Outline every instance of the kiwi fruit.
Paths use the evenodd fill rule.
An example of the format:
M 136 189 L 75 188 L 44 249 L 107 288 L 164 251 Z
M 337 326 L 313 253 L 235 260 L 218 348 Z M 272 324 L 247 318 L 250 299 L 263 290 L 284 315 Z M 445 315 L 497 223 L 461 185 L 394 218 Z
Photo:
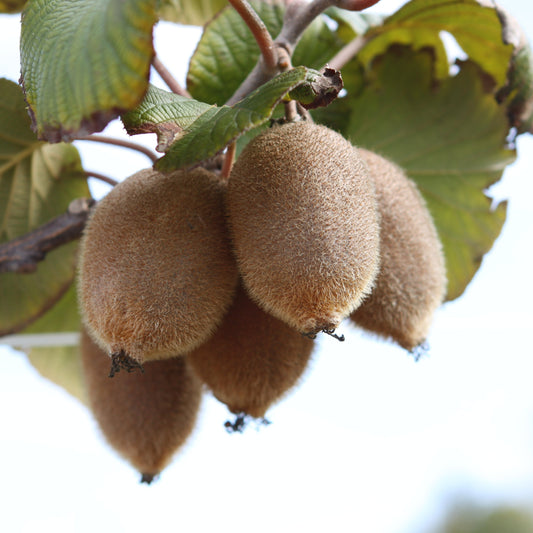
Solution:
M 78 291 L 82 317 L 91 336 L 113 359 L 112 374 L 122 366 L 129 369 L 144 362 L 183 354 L 205 341 L 214 332 L 232 301 L 238 280 L 237 268 L 232 254 L 225 221 L 224 206 L 225 186 L 215 174 L 200 168 L 190 171 L 177 171 L 166 175 L 150 169 L 140 171 L 119 184 L 97 204 L 88 222 L 81 244 Z
M 186 355 L 193 370 L 212 392 L 215 397 L 226 405 L 231 412 L 241 416 L 237 418 L 237 426 L 243 415 L 262 419 L 269 407 L 297 383 L 308 365 L 314 345 L 312 340 L 302 335 L 280 320 L 265 312 L 250 299 L 242 285 L 238 289 L 234 302 L 216 333 L 208 341 Z M 234 430 L 240 429 L 233 425 Z
M 394 341 L 407 350 L 412 350 L 423 344 L 427 335 L 434 312 L 444 299 L 447 285 L 445 263 L 441 242 L 430 214 L 423 198 L 415 185 L 398 166 L 371 151 L 360 149 L 360 153 L 365 161 L 374 180 L 381 217 L 380 249 L 381 257 L 381 266 L 372 292 L 352 314 L 350 318 L 358 326 Z
M 170 461 L 175 452 L 183 445 L 193 430 L 201 401 L 202 384 L 189 367 L 186 358 L 180 357 L 148 362 L 144 366 L 144 373 L 118 374 L 113 380 L 107 377 L 109 357 L 91 338 L 86 331 L 82 330 L 80 344 L 84 374 L 91 410 L 103 434 L 110 445 L 142 474 L 141 482 L 150 483 Z
M 308 121 L 301 121 L 273 126 L 250 141 L 234 165 L 229 178 L 227 197 L 228 220 L 239 270 L 250 296 L 265 310 L 304 334 L 314 334 L 320 331 L 332 332 L 359 304 L 370 291 L 379 266 L 379 220 L 373 184 L 366 167 L 356 148 L 339 134 L 328 128 Z

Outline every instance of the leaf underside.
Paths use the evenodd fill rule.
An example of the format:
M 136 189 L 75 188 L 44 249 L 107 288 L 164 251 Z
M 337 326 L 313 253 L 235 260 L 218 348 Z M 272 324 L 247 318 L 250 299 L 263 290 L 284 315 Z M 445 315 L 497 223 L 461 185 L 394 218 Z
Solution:
M 4 242 L 29 232 L 65 211 L 72 200 L 78 197 L 89 197 L 90 193 L 78 153 L 74 146 L 62 144 L 50 145 L 38 141 L 32 133 L 21 90 L 16 84 L 8 80 L 0 80 L 0 242 Z M 44 261 L 40 262 L 36 272 L 31 274 L 3 273 L 0 277 L 0 336 L 19 331 L 45 312 L 59 299 L 69 286 L 74 276 L 76 252 L 76 243 L 71 243 L 49 253 Z

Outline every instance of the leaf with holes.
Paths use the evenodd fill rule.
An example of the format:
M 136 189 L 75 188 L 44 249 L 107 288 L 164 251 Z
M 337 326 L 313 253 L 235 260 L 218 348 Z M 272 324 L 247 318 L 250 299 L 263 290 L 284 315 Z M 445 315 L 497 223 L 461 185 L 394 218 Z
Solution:
M 20 88 L 13 82 L 3 79 L 0 83 L 0 242 L 4 242 L 29 232 L 65 211 L 73 198 L 90 196 L 86 178 L 77 150 L 74 146 L 62 144 L 48 145 L 37 140 L 31 130 L 29 120 Z M 36 272 L 31 274 L 3 273 L 0 277 L 0 336 L 21 330 L 44 313 L 58 301 L 73 280 L 75 269 L 76 243 L 71 243 L 49 253 L 44 261 L 40 263 Z
M 406 47 L 395 47 L 377 61 L 371 74 L 371 80 L 359 96 L 350 98 L 350 121 L 344 133 L 356 144 L 378 152 L 400 165 L 418 185 L 432 214 L 444 247 L 448 274 L 448 300 L 454 299 L 461 295 L 499 234 L 506 217 L 506 203 L 501 203 L 493 208 L 491 199 L 485 192 L 489 186 L 499 180 L 505 167 L 515 159 L 515 153 L 507 148 L 506 140 L 509 130 L 506 108 L 496 102 L 492 93 L 485 91 L 482 71 L 471 61 L 463 64 L 458 75 L 436 84 L 433 75 L 434 56 L 429 52 L 416 53 Z
M 506 81 L 507 67 L 513 47 L 502 40 L 502 27 L 499 16 L 499 10 L 483 0 L 411 0 L 383 22 L 382 26 L 371 27 L 365 36 L 368 42 L 358 54 L 358 58 L 366 67 L 377 56 L 385 52 L 389 46 L 396 44 L 406 44 L 418 50 L 430 46 L 436 55 L 434 67 L 438 78 L 443 79 L 448 76 L 449 68 L 447 54 L 439 34 L 444 31 L 451 33 L 469 58 L 479 64 L 481 68 L 493 78 L 499 87 Z
M 34 128 L 39 138 L 52 142 L 67 141 L 79 136 L 102 130 L 107 124 L 121 113 L 137 106 L 147 90 L 150 66 L 153 55 L 152 40 L 152 28 L 156 20 L 156 0 L 125 0 L 118 2 L 111 0 L 89 0 L 63 1 L 34 0 L 27 5 L 22 18 L 21 47 L 21 77 Z

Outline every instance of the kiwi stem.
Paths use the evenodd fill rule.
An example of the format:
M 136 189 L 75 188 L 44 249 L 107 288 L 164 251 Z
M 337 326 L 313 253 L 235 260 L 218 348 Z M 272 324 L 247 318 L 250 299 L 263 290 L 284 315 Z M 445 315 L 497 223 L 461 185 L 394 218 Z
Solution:
M 152 62 L 152 66 L 172 92 L 179 95 L 184 97 L 191 98 L 191 96 L 189 92 L 179 84 L 169 71 L 155 54 Z
M 295 121 L 296 117 L 298 116 L 298 112 L 297 108 L 296 101 L 292 100 L 284 103 L 285 107 L 285 116 L 288 122 L 292 122 Z
M 116 138 L 110 137 L 103 135 L 96 135 L 94 134 L 89 136 L 83 137 L 79 137 L 74 140 L 79 141 L 90 141 L 103 143 L 131 149 L 142 153 L 152 160 L 151 161 L 155 163 L 159 158 L 154 152 L 140 144 Z
M 278 58 L 272 37 L 269 32 L 264 23 L 247 1 L 248 0 L 229 0 L 229 2 L 242 18 L 251 31 L 260 49 L 266 70 L 274 74 L 277 72 L 278 64 Z
M 225 156 L 223 166 L 221 172 L 221 176 L 226 179 L 228 179 L 232 168 L 235 157 L 236 147 L 236 143 L 232 142 L 228 147 Z
M 112 186 L 118 185 L 118 181 L 115 180 L 103 174 L 97 172 L 91 171 L 85 171 L 86 176 L 94 178 L 106 183 Z

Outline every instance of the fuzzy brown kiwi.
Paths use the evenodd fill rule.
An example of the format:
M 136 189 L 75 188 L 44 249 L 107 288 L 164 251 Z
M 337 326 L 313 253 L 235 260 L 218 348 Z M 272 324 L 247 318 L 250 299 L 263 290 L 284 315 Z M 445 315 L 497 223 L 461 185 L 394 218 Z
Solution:
M 83 368 L 91 409 L 105 438 L 114 449 L 134 466 L 142 475 L 141 481 L 150 483 L 169 462 L 174 454 L 185 442 L 193 430 L 201 400 L 202 384 L 190 368 L 186 359 L 182 357 L 150 362 L 145 365 L 144 373 L 118 374 L 113 380 L 107 377 L 109 358 L 83 329 L 81 336 L 81 349 Z
M 297 383 L 308 365 L 314 345 L 312 340 L 303 336 L 288 325 L 259 308 L 248 296 L 244 288 L 240 285 L 233 303 L 217 332 L 206 342 L 187 355 L 192 368 L 212 392 L 217 399 L 226 404 L 230 411 L 238 415 L 248 415 L 255 418 L 263 418 L 269 407 Z
M 306 334 L 334 330 L 370 291 L 379 266 L 379 222 L 373 183 L 357 150 L 339 134 L 323 126 L 303 121 L 273 127 L 252 140 L 245 148 L 236 162 L 230 175 L 227 196 L 228 218 L 239 269 L 249 294 L 263 308 L 299 331 Z
M 423 198 L 415 185 L 398 166 L 371 151 L 359 149 L 376 184 L 376 193 L 381 216 L 381 267 L 371 295 L 349 317 L 358 325 L 368 330 L 393 340 L 406 349 L 413 350 L 424 342 L 435 310 L 442 303 L 445 296 L 447 283 L 444 257 L 440 240 L 431 216 Z
M 98 203 L 88 223 L 82 240 L 79 273 L 79 299 L 82 316 L 90 334 L 101 347 L 113 357 L 117 368 L 181 354 L 204 342 L 215 330 L 231 303 L 238 280 L 237 269 L 233 258 L 225 224 L 224 203 L 225 188 L 216 175 L 205 170 L 179 171 L 167 175 L 148 169 L 135 174 L 119 184 Z

